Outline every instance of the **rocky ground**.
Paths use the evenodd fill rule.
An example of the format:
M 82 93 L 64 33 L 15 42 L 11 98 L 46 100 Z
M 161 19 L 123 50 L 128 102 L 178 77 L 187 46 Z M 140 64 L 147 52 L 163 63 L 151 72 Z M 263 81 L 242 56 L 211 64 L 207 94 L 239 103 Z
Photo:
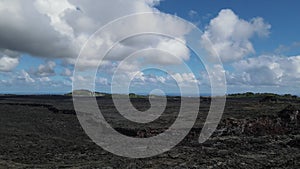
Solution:
M 73 108 L 72 98 L 68 96 L 0 96 L 0 168 L 104 168 L 108 169 L 115 168 L 222 168 L 300 168 L 300 113 L 300 100 L 296 98 L 250 97 L 228 97 L 222 120 L 212 137 L 203 144 L 198 143 L 198 138 L 210 105 L 210 98 L 201 98 L 201 104 L 197 121 L 187 137 L 171 150 L 154 157 L 142 159 L 131 159 L 114 155 L 104 150 L 91 141 L 80 126 Z M 130 123 L 119 115 L 110 98 L 98 98 L 98 103 L 104 116 L 117 131 L 132 137 L 149 137 L 161 133 L 173 123 L 180 107 L 180 98 L 169 98 L 166 110 L 157 121 L 148 125 L 139 125 Z M 137 109 L 146 110 L 150 106 L 148 100 L 143 98 L 131 99 Z

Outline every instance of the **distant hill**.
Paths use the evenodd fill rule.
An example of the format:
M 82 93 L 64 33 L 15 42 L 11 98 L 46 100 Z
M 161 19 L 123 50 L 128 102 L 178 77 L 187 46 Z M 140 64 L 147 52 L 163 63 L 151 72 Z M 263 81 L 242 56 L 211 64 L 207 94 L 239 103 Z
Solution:
M 244 97 L 251 98 L 253 97 L 258 98 L 262 98 L 262 102 L 264 100 L 271 100 L 290 99 L 299 99 L 299 97 L 295 95 L 288 94 L 278 95 L 280 94 L 268 93 L 257 93 L 247 92 L 245 93 L 241 93 L 229 94 L 225 97 L 232 98 L 237 98 Z M 81 90 L 75 90 L 72 92 L 70 92 L 63 95 L 68 96 L 87 96 L 106 97 L 112 97 L 112 94 L 113 96 L 122 98 L 126 96 L 126 94 L 113 94 L 101 92 L 93 92 L 89 90 L 83 89 L 79 89 Z M 149 95 L 142 95 L 133 93 L 129 93 L 129 98 L 148 98 L 149 96 Z M 167 96 L 168 98 L 172 98 L 177 97 L 175 96 Z M 159 97 L 161 96 L 151 95 L 150 96 L 151 97 Z M 178 97 L 180 97 L 180 96 L 176 96 Z
M 112 97 L 112 94 L 107 93 L 99 92 L 93 92 L 89 90 L 83 89 L 79 89 L 81 90 L 75 90 L 72 92 L 70 92 L 63 95 L 68 96 L 88 96 L 105 97 Z M 138 95 L 134 93 L 127 94 L 129 95 L 129 98 L 143 98 L 147 96 L 142 95 Z M 116 97 L 124 97 L 127 95 L 123 94 L 113 94 Z
M 79 90 L 75 90 L 72 92 L 67 93 L 64 95 L 69 96 L 74 96 L 72 95 L 77 96 L 111 96 L 111 94 L 98 92 L 93 92 L 85 89 L 81 89 Z
M 298 96 L 289 94 L 283 94 L 283 95 L 271 93 L 259 93 L 245 92 L 247 93 L 242 93 L 228 94 L 227 97 L 259 97 L 274 98 L 289 99 L 294 99 L 298 98 Z

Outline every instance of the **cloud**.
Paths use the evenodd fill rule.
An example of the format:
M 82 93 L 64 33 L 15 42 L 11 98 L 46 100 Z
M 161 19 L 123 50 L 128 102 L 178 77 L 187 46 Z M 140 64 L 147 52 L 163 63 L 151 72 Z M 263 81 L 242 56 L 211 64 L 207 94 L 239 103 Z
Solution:
M 258 17 L 254 18 L 249 21 L 246 21 L 238 17 L 232 10 L 228 9 L 224 9 L 219 12 L 217 17 L 211 20 L 209 24 L 206 28 L 204 33 L 201 39 L 201 42 L 204 47 L 212 57 L 214 60 L 218 54 L 223 62 L 229 62 L 239 60 L 248 55 L 255 52 L 252 44 L 249 40 L 256 34 L 261 37 L 265 37 L 269 35 L 269 30 L 272 26 L 264 22 L 263 18 Z
M 44 0 L 28 1 L 24 2 L 20 0 L 0 1 L 0 39 L 0 48 L 2 48 L 29 54 L 35 56 L 49 59 L 58 58 L 62 59 L 69 64 L 74 64 L 81 48 L 92 34 L 97 30 L 106 24 L 120 17 L 135 13 L 146 12 L 160 12 L 154 7 L 161 1 L 157 0 L 127 0 L 121 1 L 117 0 L 105 1 L 98 1 L 88 0 L 84 1 L 78 0 L 62 0 L 58 1 Z M 117 28 L 108 31 L 105 37 L 100 37 L 94 44 L 102 47 L 98 48 L 91 48 L 91 55 L 85 57 L 78 65 L 83 69 L 96 66 L 98 59 L 96 53 L 100 52 L 104 52 L 113 45 L 113 42 L 119 37 L 127 34 L 133 30 L 142 30 L 146 28 L 153 28 L 170 32 L 178 38 L 184 39 L 184 36 L 190 29 L 173 16 L 161 14 L 162 15 L 154 15 L 146 20 L 136 19 L 121 29 Z M 118 43 L 115 48 L 116 52 L 108 57 L 107 62 L 116 60 L 117 59 L 122 60 L 127 54 L 137 50 L 142 49 L 140 45 L 143 44 L 143 48 L 153 47 L 166 47 L 171 54 L 175 50 L 177 54 L 184 59 L 189 59 L 189 53 L 187 49 L 173 40 L 166 40 L 166 38 L 151 36 L 153 37 L 147 37 L 147 41 L 140 42 L 142 38 L 135 38 L 128 43 Z M 158 64 L 172 63 L 172 59 L 160 57 L 159 59 L 153 58 Z M 126 8 L 118 8 L 121 6 L 126 6 Z
M 0 48 L 0 72 L 8 72 L 13 70 L 19 63 L 19 55 L 21 55 L 17 52 L 11 51 L 12 50 L 3 49 L 1 50 Z
M 67 10 L 72 10 L 76 9 L 75 7 L 66 0 L 55 1 L 47 0 L 36 0 L 34 3 L 35 8 L 36 6 L 37 11 L 48 16 L 50 20 L 50 24 L 53 28 L 53 29 L 57 31 L 63 35 L 71 36 L 72 38 L 73 29 L 61 18 L 64 17 L 66 9 Z
M 162 84 L 166 84 L 168 80 L 167 77 L 159 76 L 158 76 L 154 74 L 145 74 L 142 72 L 137 72 L 135 78 L 134 76 L 134 80 L 136 80 L 136 82 L 144 82 L 141 84 L 153 84 L 151 85 L 155 84 L 159 84 L 158 83 Z
M 1 84 L 21 83 L 32 84 L 53 84 L 53 86 L 65 85 L 70 86 L 70 81 L 54 82 L 50 77 L 56 75 L 57 64 L 51 60 L 58 58 L 67 65 L 58 73 L 65 79 L 69 79 L 72 74 L 70 69 L 75 63 L 79 52 L 82 46 L 95 31 L 110 22 L 120 17 L 139 12 L 160 12 L 154 7 L 159 4 L 161 0 L 112 0 L 108 1 L 80 0 L 62 0 L 58 1 L 46 0 L 29 0 L 25 2 L 21 0 L 2 0 L 0 4 L 0 71 L 8 74 L 18 66 L 21 52 L 48 60 L 46 63 L 42 64 L 28 72 L 24 70 L 17 72 L 9 79 L 1 79 Z M 106 51 L 114 46 L 100 65 L 100 71 L 106 76 L 95 80 L 98 84 L 107 85 L 111 83 L 109 78 L 116 69 L 118 64 L 128 56 L 134 52 L 145 49 L 156 49 L 166 52 L 162 53 L 150 51 L 141 53 L 131 60 L 125 61 L 120 67 L 121 74 L 117 78 L 121 80 L 131 78 L 136 82 L 146 84 L 169 84 L 172 78 L 167 76 L 150 75 L 140 72 L 145 65 L 158 65 L 164 67 L 181 64 L 190 59 L 190 51 L 185 45 L 185 37 L 191 29 L 173 16 L 161 13 L 145 19 L 135 19 L 121 28 L 117 27 L 107 31 L 104 36 L 97 38 L 92 47 L 87 51 L 91 52 L 78 64 L 83 70 L 97 66 L 99 60 L 97 53 Z M 254 36 L 263 37 L 269 37 L 271 25 L 267 23 L 260 17 L 253 18 L 247 21 L 239 17 L 231 9 L 223 9 L 206 27 L 204 33 L 200 40 L 202 44 L 213 60 L 219 54 L 223 62 L 231 62 L 234 71 L 226 71 L 228 85 L 267 86 L 294 86 L 300 84 L 300 56 L 281 57 L 267 55 L 244 59 L 245 56 L 256 53 L 251 40 Z M 116 40 L 131 32 L 142 30 L 152 28 L 159 31 L 168 32 L 175 35 L 174 39 L 153 35 L 134 36 L 114 44 Z M 178 73 L 174 72 L 171 76 L 178 82 L 186 85 L 195 83 L 200 84 L 209 79 L 208 75 L 202 74 L 202 79 L 196 79 L 193 74 L 182 72 Z M 216 78 L 221 77 L 222 70 L 220 65 L 215 65 L 211 71 Z M 300 47 L 296 42 L 292 47 L 280 46 L 276 52 L 280 53 L 290 50 L 295 47 Z M 90 77 L 79 76 L 78 80 L 83 83 L 89 83 Z M 190 10 L 189 14 L 194 17 L 198 13 Z M 121 9 L 120 6 L 127 6 Z M 180 43 L 176 38 L 181 39 Z
M 62 92 L 71 91 L 71 88 L 72 84 L 70 80 L 71 79 L 58 79 L 47 77 L 38 77 L 29 72 L 25 70 L 19 70 L 21 71 L 8 72 L 0 74 L 1 77 L 0 84 L 1 91 L 7 93 L 26 92 L 30 93 L 41 92 Z
M 0 80 L 0 83 L 2 87 L 5 87 L 3 86 L 8 87 L 12 85 L 11 81 L 7 80 Z M 3 91 L 2 90 L 2 92 L 3 92 Z
M 295 50 L 299 49 L 297 50 L 299 50 L 300 44 L 300 42 L 293 42 L 292 44 L 287 46 L 288 45 L 280 45 L 275 49 L 275 53 L 277 54 L 281 54 Z
M 4 56 L 0 56 L 0 72 L 2 71 L 7 72 L 13 70 L 19 63 L 19 62 L 18 58 L 12 58 L 5 55 Z
M 70 69 L 66 68 L 65 67 L 64 72 L 61 73 L 62 76 L 72 76 L 73 73 Z
M 178 63 L 179 65 L 178 60 L 185 60 L 185 61 L 189 60 L 190 54 L 190 53 L 189 49 L 185 46 L 185 41 L 182 45 L 179 41 L 172 39 L 168 39 L 170 40 L 164 40 L 159 42 L 156 48 L 156 49 L 168 52 L 171 55 L 166 55 L 160 56 L 156 58 L 153 58 L 154 61 L 164 64 L 169 64 L 167 65 L 174 64 Z M 174 59 L 174 56 L 178 58 L 180 59 Z
M 66 21 L 69 26 L 73 28 L 75 36 L 82 34 L 87 34 L 89 35 L 93 33 L 101 27 L 110 22 L 121 17 L 134 13 L 151 12 L 155 11 L 158 12 L 154 7 L 154 6 L 159 4 L 160 0 L 121 0 L 123 1 L 118 0 L 102 1 L 88 0 L 84 1 L 78 0 L 69 0 L 69 3 L 77 7 L 75 8 L 80 9 L 80 11 L 76 10 L 68 10 L 62 18 Z M 120 8 L 120 6 L 126 6 L 126 8 Z
M 75 51 L 72 45 L 72 39 L 66 35 L 62 34 L 54 28 L 48 15 L 39 12 L 39 11 L 35 5 L 35 1 L 31 0 L 30 1 L 12 0 L 5 0 L 0 2 L 0 48 L 7 49 L 24 53 L 28 53 L 32 55 L 47 58 L 56 58 L 70 57 L 76 54 L 76 49 Z
M 98 79 L 97 77 L 96 83 L 100 84 L 101 85 L 109 85 L 108 79 L 107 78 L 99 77 Z
M 156 35 L 143 35 L 141 36 L 136 36 L 125 40 L 119 43 L 113 47 L 105 58 L 105 60 L 112 61 L 119 61 L 123 60 L 128 56 L 135 52 L 144 50 L 144 51 L 134 58 L 134 60 L 138 58 L 144 59 L 144 64 L 170 65 L 179 64 L 190 59 L 190 52 L 186 45 L 186 41 L 180 40 L 172 39 Z M 174 60 L 174 57 L 179 58 Z
M 211 67 L 208 67 L 205 69 L 209 70 L 209 74 L 208 71 L 202 71 L 200 72 L 200 76 L 199 83 L 202 85 L 211 86 L 212 83 L 217 86 L 221 88 L 220 89 L 226 88 L 226 79 L 224 79 L 225 73 L 225 69 L 224 71 L 223 65 L 220 65 L 216 64 Z
M 35 81 L 29 74 L 29 73 L 24 70 L 22 70 L 16 78 L 15 80 L 18 80 L 19 82 L 24 83 L 24 82 L 27 83 L 34 83 Z
M 193 73 L 176 73 L 171 75 L 178 84 L 188 85 L 189 84 L 194 84 L 194 83 L 198 84 L 198 80 L 195 77 Z
M 33 73 L 34 75 L 39 77 L 54 76 L 56 75 L 55 70 L 56 63 L 52 61 L 49 61 L 45 64 L 43 64 L 39 65 L 38 69 L 33 71 Z
M 190 18 L 193 18 L 199 14 L 195 11 L 193 10 L 190 10 L 188 14 Z
M 161 76 L 157 76 L 157 80 L 161 83 L 165 83 L 166 82 L 166 78 Z
M 291 57 L 273 56 L 263 55 L 255 58 L 250 58 L 233 63 L 233 68 L 234 66 L 235 71 L 227 74 L 227 79 L 229 84 L 234 85 L 242 84 L 252 86 L 275 86 L 288 87 L 286 86 L 293 87 L 300 85 L 300 56 L 289 56 Z
M 42 77 L 38 79 L 40 80 L 38 81 L 43 82 L 50 82 L 52 80 L 48 77 Z

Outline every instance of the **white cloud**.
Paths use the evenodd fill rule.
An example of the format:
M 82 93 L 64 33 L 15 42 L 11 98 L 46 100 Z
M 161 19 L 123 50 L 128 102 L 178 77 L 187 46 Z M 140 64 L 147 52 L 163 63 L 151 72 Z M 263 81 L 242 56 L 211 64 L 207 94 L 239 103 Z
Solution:
M 74 64 L 80 49 L 92 33 L 112 20 L 132 13 L 158 11 L 155 7 L 161 1 L 157 0 L 111 0 L 107 1 L 77 0 L 62 0 L 58 1 L 46 0 L 29 0 L 25 2 L 21 0 L 2 0 L 0 4 L 0 71 L 10 72 L 19 64 L 20 53 L 26 53 L 51 60 L 55 58 L 61 59 L 68 64 Z M 234 72 L 226 72 L 228 84 L 233 85 L 245 85 L 254 86 L 258 85 L 293 86 L 300 84 L 300 56 L 285 57 L 273 56 L 262 56 L 240 60 L 246 56 L 255 52 L 251 39 L 256 35 L 263 37 L 269 36 L 271 26 L 258 16 L 248 21 L 242 19 L 229 9 L 224 9 L 212 20 L 206 28 L 200 41 L 214 60 L 218 53 L 224 62 L 233 62 Z M 169 77 L 143 74 L 140 69 L 147 64 L 153 64 L 162 66 L 179 64 L 190 59 L 190 51 L 185 45 L 184 36 L 190 31 L 188 27 L 173 16 L 163 14 L 150 16 L 147 20 L 137 19 L 121 28 L 117 27 L 106 32 L 105 36 L 99 38 L 94 42 L 94 46 L 90 46 L 89 55 L 79 63 L 83 71 L 87 68 L 98 66 L 97 52 L 105 52 L 112 46 L 114 41 L 127 33 L 151 28 L 172 34 L 183 42 L 159 36 L 148 35 L 130 38 L 116 44 L 112 49 L 100 66 L 106 75 L 111 75 L 116 69 L 118 63 L 133 52 L 143 49 L 157 49 L 168 52 L 169 54 L 142 53 L 140 62 L 135 59 L 124 62 L 120 67 L 121 73 L 119 79 L 135 78 L 134 80 L 145 83 L 161 83 L 166 84 L 170 81 Z M 53 81 L 48 77 L 55 75 L 56 62 L 50 61 L 39 66 L 31 72 L 15 72 L 14 81 L 22 81 L 28 83 L 39 83 Z M 173 78 L 178 82 L 184 84 L 195 83 L 199 84 L 202 80 L 197 80 L 192 73 L 173 73 Z M 224 73 L 217 64 L 212 72 L 217 81 L 222 76 L 217 73 Z M 68 77 L 72 76 L 72 71 L 66 68 L 59 74 Z M 109 78 L 98 78 L 97 82 L 104 85 L 109 84 Z M 91 77 L 79 76 L 78 80 L 83 83 L 88 83 Z M 10 80 L 1 80 L 1 84 L 7 84 Z M 196 11 L 190 11 L 190 15 L 196 15 Z M 203 79 L 210 79 L 203 74 Z M 70 87 L 70 81 L 66 82 Z M 127 6 L 121 9 L 120 6 Z M 214 48 L 210 48 L 212 44 Z
M 163 76 L 158 76 L 157 79 L 160 83 L 165 83 L 166 82 L 166 78 L 162 77 Z
M 77 8 L 76 7 L 69 3 L 68 0 L 61 0 L 57 1 L 49 0 L 36 0 L 34 3 L 34 4 L 36 8 L 41 14 L 45 14 L 46 15 L 50 18 L 50 22 L 51 26 L 53 26 L 54 29 L 64 35 L 71 36 L 72 38 L 73 34 L 73 30 L 62 18 L 64 17 L 66 9 L 67 10 L 74 10 Z
M 59 84 L 48 78 L 55 75 L 56 63 L 50 60 L 57 58 L 68 64 L 74 65 L 81 48 L 92 34 L 107 23 L 113 20 L 130 14 L 144 12 L 159 12 L 154 6 L 159 4 L 160 0 L 122 0 L 98 1 L 88 0 L 84 1 L 78 0 L 62 0 L 58 1 L 46 0 L 29 0 L 25 2 L 21 0 L 5 0 L 0 2 L 0 48 L 7 49 L 43 58 L 50 61 L 37 67 L 28 72 L 24 71 L 16 73 L 15 81 L 30 83 L 36 82 L 36 84 L 50 82 L 56 86 Z M 154 15 L 146 19 L 138 18 L 121 28 L 117 27 L 106 32 L 105 36 L 99 38 L 94 42 L 94 46 L 90 48 L 90 52 L 79 64 L 83 71 L 86 69 L 97 66 L 99 59 L 97 54 L 100 52 L 106 52 L 118 38 L 131 32 L 142 30 L 156 30 L 164 32 L 169 32 L 177 38 L 182 39 L 183 44 L 175 40 L 159 36 L 142 36 L 139 38 L 133 38 L 116 44 L 111 53 L 99 66 L 106 68 L 105 73 L 110 74 L 115 70 L 117 62 L 122 60 L 129 54 L 138 50 L 150 48 L 160 49 L 166 51 L 184 61 L 188 60 L 190 56 L 189 50 L 184 45 L 184 37 L 189 31 L 189 27 L 176 18 L 170 15 L 162 14 L 160 15 Z M 166 83 L 167 79 L 163 77 L 150 77 L 146 76 L 139 71 L 144 64 L 157 64 L 165 66 L 171 64 L 180 64 L 179 60 L 174 58 L 169 55 L 162 55 L 158 56 L 145 54 L 145 58 L 144 63 L 128 62 L 121 66 L 121 70 L 123 71 L 122 78 L 130 78 L 134 76 L 142 81 L 157 83 L 157 82 Z M 18 65 L 19 61 L 19 56 L 17 57 L 0 55 L 0 71 L 10 71 Z M 77 87 L 93 86 L 88 81 L 89 77 L 81 76 L 79 79 L 83 85 Z M 63 76 L 71 76 L 72 72 L 66 68 L 59 74 Z M 100 84 L 109 84 L 108 80 L 102 79 L 98 79 Z M 120 8 L 120 6 L 126 6 L 126 8 Z
M 193 10 L 190 10 L 188 14 L 190 18 L 193 18 L 199 14 L 195 11 Z
M 176 73 L 171 75 L 175 80 L 177 83 L 185 85 L 196 83 L 198 84 L 198 81 L 195 77 L 193 73 Z
M 42 77 L 38 79 L 40 80 L 38 81 L 43 82 L 50 82 L 52 80 L 48 77 Z
M 65 67 L 64 72 L 61 73 L 62 76 L 72 76 L 73 73 L 70 69 L 66 68 Z
M 24 70 L 22 70 L 19 74 L 16 79 L 19 81 L 29 83 L 34 83 L 35 81 L 29 74 L 29 73 Z
M 9 72 L 0 74 L 2 79 L 0 81 L 0 88 L 5 92 L 12 92 L 12 93 L 20 91 L 22 92 L 26 91 L 27 92 L 35 92 L 50 91 L 54 92 L 55 90 L 58 91 L 67 91 L 71 90 L 71 85 L 72 87 L 71 81 L 67 79 L 62 80 L 58 80 L 52 79 L 49 77 L 37 77 L 30 73 L 25 70 L 20 70 L 22 71 Z
M 251 42 L 250 43 L 250 39 L 256 34 L 260 36 L 268 36 L 269 34 L 270 25 L 264 22 L 263 18 L 258 17 L 254 18 L 249 21 L 246 21 L 238 17 L 232 10 L 228 9 L 224 9 L 219 12 L 217 17 L 211 20 L 209 24 L 206 28 L 204 33 L 201 39 L 201 43 L 212 57 L 214 59 L 219 55 L 224 62 L 228 62 L 238 60 L 249 54 L 254 53 L 255 51 Z
M 13 58 L 3 55 L 5 56 L 0 56 L 0 72 L 3 71 L 5 72 L 13 70 L 19 63 L 19 62 L 18 58 Z
M 102 85 L 108 85 L 109 83 L 107 78 L 99 77 L 97 80 L 98 83 Z
M 208 70 L 209 68 L 209 74 L 208 71 L 201 71 L 200 74 L 201 75 L 200 80 L 199 79 L 201 85 L 211 86 L 211 84 L 213 84 L 221 89 L 226 88 L 226 79 L 224 79 L 225 77 L 225 71 L 222 64 L 221 65 L 216 64 L 211 67 L 207 67 Z
M 228 83 L 232 85 L 242 84 L 252 86 L 283 86 L 288 87 L 286 86 L 293 87 L 300 85 L 300 56 L 283 57 L 281 56 L 271 56 L 263 55 L 255 58 L 250 58 L 233 63 L 233 67 L 235 68 L 235 71 L 231 73 L 227 73 Z
M 33 72 L 34 75 L 41 77 L 49 76 L 53 76 L 56 75 L 55 70 L 56 63 L 52 61 L 49 61 L 45 64 L 43 64 L 39 65 L 38 69 Z
M 13 70 L 19 63 L 19 55 L 21 55 L 17 52 L 12 51 L 10 50 L 4 49 L 0 49 L 0 72 L 8 72 Z
M 160 56 L 156 58 L 152 59 L 158 61 L 159 63 L 168 64 L 180 64 L 178 63 L 178 59 L 174 59 L 173 55 L 174 56 L 175 56 L 183 61 L 184 59 L 185 61 L 189 60 L 190 54 L 189 50 L 185 45 L 185 41 L 183 44 L 176 40 L 173 39 L 162 41 L 157 45 L 156 49 L 166 51 L 169 53 L 170 53 L 171 57 L 164 56 Z M 167 58 L 164 58 L 165 57 Z
M 278 46 L 275 50 L 275 53 L 279 55 L 284 53 L 299 49 L 300 47 L 300 42 L 293 42 L 292 44 L 288 45 L 282 45 L 282 44 Z
M 25 2 L 20 0 L 6 0 L 0 2 L 0 48 L 27 53 L 32 55 L 49 59 L 56 58 L 61 58 L 70 64 L 74 64 L 80 49 L 92 33 L 113 20 L 130 14 L 142 12 L 159 12 L 155 7 L 161 0 L 127 0 L 121 1 L 117 0 L 103 1 L 59 0 L 61 1 L 43 0 L 30 0 Z M 108 31 L 105 37 L 101 37 L 94 43 L 101 48 L 91 48 L 91 55 L 87 56 L 79 65 L 83 68 L 87 68 L 97 66 L 98 59 L 96 54 L 99 52 L 105 52 L 113 43 L 119 37 L 135 30 L 142 30 L 150 28 L 167 31 L 179 38 L 183 38 L 185 34 L 189 31 L 188 27 L 180 22 L 173 16 L 160 14 L 162 15 L 154 15 L 146 20 L 138 18 L 121 29 L 117 28 Z M 143 48 L 152 47 L 166 47 L 171 53 L 174 51 L 184 59 L 189 59 L 189 54 L 188 50 L 172 40 L 167 41 L 163 38 L 151 37 L 144 44 Z M 117 44 L 119 52 L 111 58 L 108 58 L 108 61 L 116 58 L 123 59 L 129 48 L 131 51 L 138 50 L 140 46 L 139 40 L 132 40 L 131 44 Z M 165 58 L 160 58 L 157 62 L 171 62 L 173 59 Z M 120 6 L 126 6 L 126 8 L 120 8 Z
M 51 58 L 60 57 L 60 58 L 73 56 L 76 52 L 72 46 L 71 39 L 67 36 L 66 36 L 55 30 L 51 23 L 51 19 L 46 15 L 39 12 L 34 4 L 35 1 L 31 0 L 27 1 L 17 0 L 5 0 L 0 2 L 0 48 L 27 53 L 37 56 L 42 57 L 46 57 Z

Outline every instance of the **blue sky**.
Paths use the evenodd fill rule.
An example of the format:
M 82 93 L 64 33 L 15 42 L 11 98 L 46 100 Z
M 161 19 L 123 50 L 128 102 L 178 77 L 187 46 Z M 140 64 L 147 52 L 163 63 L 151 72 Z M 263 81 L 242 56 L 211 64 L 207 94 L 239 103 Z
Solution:
M 177 0 L 171 1 L 166 0 L 161 2 L 157 8 L 167 13 L 174 14 L 193 22 L 200 22 L 200 28 L 203 29 L 211 19 L 215 17 L 222 9 L 230 9 L 234 11 L 240 17 L 246 20 L 250 20 L 251 18 L 259 16 L 263 18 L 272 25 L 271 33 L 270 38 L 256 40 L 254 39 L 256 51 L 260 53 L 271 53 L 278 48 L 279 45 L 284 45 L 289 46 L 295 42 L 299 42 L 299 36 L 298 36 L 300 28 L 300 22 L 297 22 L 297 19 L 300 14 L 299 8 L 300 2 L 296 0 L 286 1 L 282 0 L 266 1 L 253 0 L 237 1 L 232 0 L 224 1 L 217 0 L 205 1 L 201 1 L 191 0 L 193 1 Z M 196 11 L 197 13 L 194 18 L 191 18 L 189 14 L 191 10 Z M 287 54 L 300 54 L 295 51 L 287 51 Z
M 132 37 L 116 44 L 100 66 L 94 83 L 96 91 L 111 92 L 112 77 L 118 66 L 122 73 L 115 79 L 119 80 L 117 93 L 125 92 L 125 86 L 122 86 L 122 80 L 131 79 L 130 92 L 143 93 L 148 93 L 152 90 L 158 88 L 169 94 L 175 94 L 180 93 L 177 85 L 183 85 L 186 90 L 185 95 L 195 95 L 192 85 L 197 85 L 200 89 L 200 93 L 205 94 L 210 93 L 211 85 L 204 65 L 195 53 L 176 41 L 176 37 L 185 42 L 189 41 L 187 37 L 190 30 L 181 22 L 177 20 L 175 16 L 180 17 L 196 25 L 203 32 L 203 36 L 195 37 L 206 53 L 205 57 L 214 59 L 218 55 L 222 61 L 222 67 L 215 64 L 212 71 L 216 78 L 221 77 L 223 68 L 227 84 L 227 93 L 245 92 L 249 91 L 256 92 L 290 93 L 300 95 L 300 41 L 299 37 L 300 23 L 298 18 L 300 14 L 299 8 L 300 2 L 295 0 L 287 1 L 280 0 L 268 1 L 249 0 L 245 1 L 191 0 L 163 0 L 93 1 L 67 0 L 55 1 L 33 0 L 26 3 L 20 0 L 0 1 L 0 93 L 65 93 L 72 90 L 72 82 L 75 78 L 83 84 L 77 88 L 90 88 L 92 75 L 88 70 L 96 68 L 99 58 L 93 55 L 86 56 L 76 65 L 83 73 L 79 76 L 73 78 L 73 72 L 79 52 L 92 34 L 111 21 L 127 15 L 143 12 L 159 12 L 163 15 L 150 17 L 142 20 L 134 20 L 121 28 L 113 28 L 106 32 L 104 36 L 95 41 L 101 47 L 94 52 L 103 52 L 111 46 L 114 40 L 134 30 L 145 29 L 153 26 L 153 29 L 163 32 L 173 32 L 175 40 L 164 37 L 145 35 L 137 37 Z M 132 60 L 126 61 L 120 66 L 119 64 L 129 55 L 140 50 L 149 48 L 163 50 L 170 53 L 141 53 Z M 160 70 L 140 70 L 147 66 L 151 66 L 169 71 L 169 74 Z M 184 70 L 184 65 L 188 66 L 191 71 Z M 119 8 L 125 4 L 127 8 Z M 92 53 L 95 49 L 87 50 Z M 174 57 L 180 58 L 178 62 Z

